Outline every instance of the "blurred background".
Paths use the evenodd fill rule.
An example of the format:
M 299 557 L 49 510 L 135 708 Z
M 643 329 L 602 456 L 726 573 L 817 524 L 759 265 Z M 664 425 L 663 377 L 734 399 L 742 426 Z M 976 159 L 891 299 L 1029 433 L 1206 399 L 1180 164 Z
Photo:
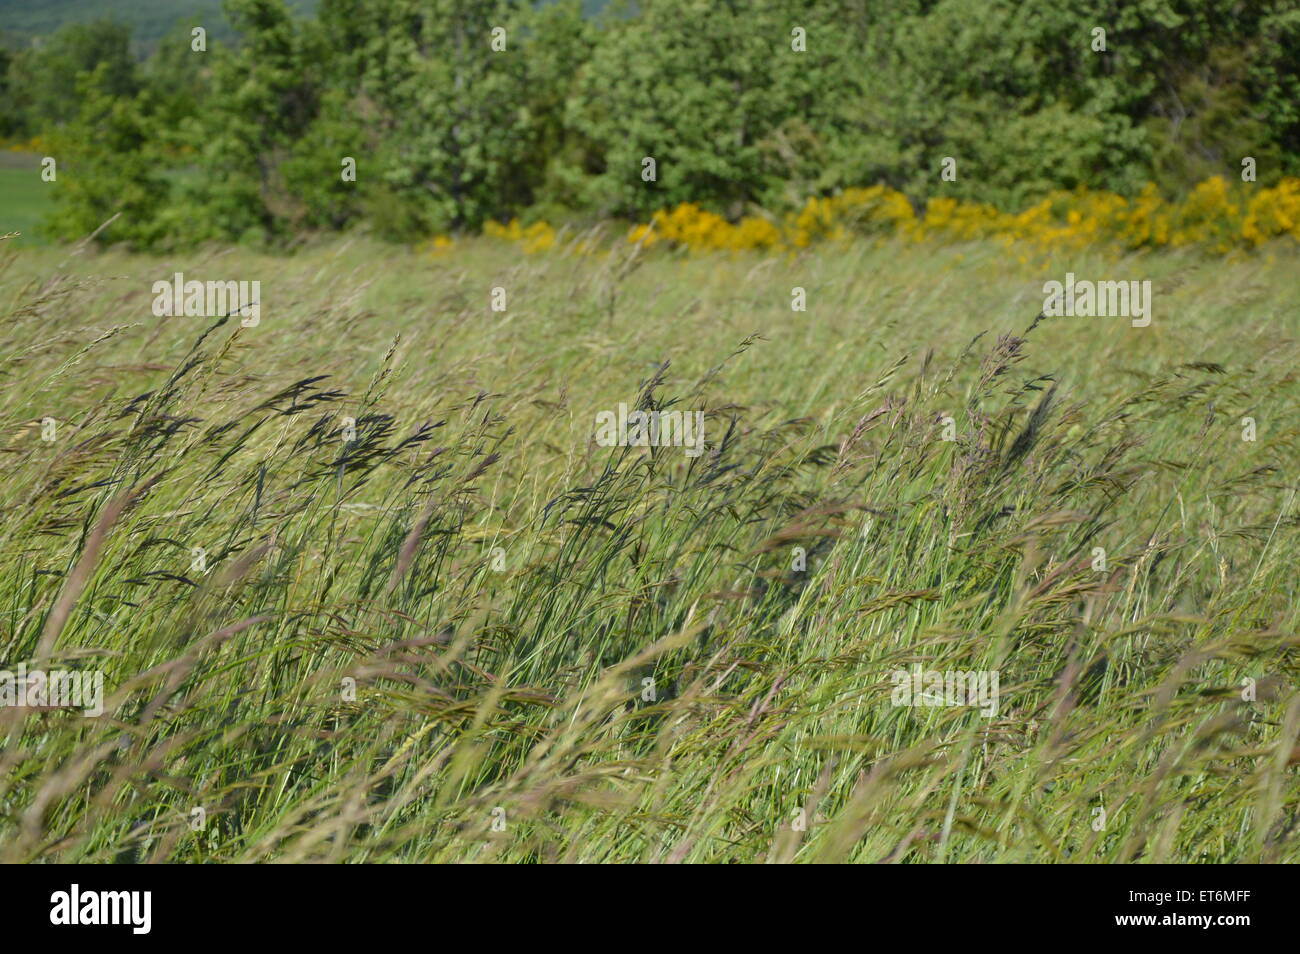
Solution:
M 1255 158 L 1261 186 L 1300 174 L 1300 0 L 1130 0 L 1085 4 L 1043 0 L 793 0 L 516 3 L 468 0 L 0 0 L 0 231 L 22 231 L 22 242 L 79 240 L 120 212 L 99 240 L 142 249 L 175 249 L 215 240 L 280 246 L 308 233 L 358 229 L 398 242 L 478 230 L 491 220 L 581 225 L 612 217 L 643 221 L 656 210 L 691 202 L 732 222 L 746 215 L 779 215 L 815 197 L 878 184 L 903 193 L 918 209 L 936 196 L 1016 212 L 1057 191 L 1085 187 L 1133 197 L 1149 184 L 1173 202 L 1214 176 L 1239 181 L 1243 156 Z M 50 188 L 33 187 L 42 156 L 57 158 L 59 174 Z M 650 189 L 640 176 L 644 157 L 656 158 L 657 180 Z M 960 163 L 955 182 L 937 174 L 943 156 Z M 343 157 L 356 159 L 356 182 L 339 175 Z M 505 51 L 490 46 L 494 27 L 505 29 Z

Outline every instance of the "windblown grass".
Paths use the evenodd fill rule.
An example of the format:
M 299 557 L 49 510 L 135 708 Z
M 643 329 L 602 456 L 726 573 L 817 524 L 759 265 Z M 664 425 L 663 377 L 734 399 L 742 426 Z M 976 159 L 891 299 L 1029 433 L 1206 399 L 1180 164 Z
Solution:
M 350 242 L 274 259 L 230 251 L 174 260 L 0 248 L 0 451 L 0 661 L 103 668 L 110 696 L 105 716 L 0 708 L 0 861 L 1296 861 L 1297 579 L 1297 253 L 1292 246 L 1227 264 L 1175 251 L 1115 263 L 1087 252 L 1030 269 L 990 242 L 941 249 L 848 243 L 788 257 L 680 258 L 619 246 L 611 258 L 535 254 L 479 239 L 435 259 Z M 1105 318 L 1035 320 L 1044 279 L 1079 276 L 1152 279 L 1157 293 L 1152 326 Z M 704 410 L 708 453 L 596 446 L 593 415 L 621 402 Z M 179 269 L 191 277 L 262 279 L 262 323 L 151 316 L 149 285 Z M 999 713 L 890 705 L 891 672 L 919 661 L 926 669 L 999 670 Z M 508 312 L 489 311 L 491 287 L 508 289 Z M 790 311 L 792 286 L 808 289 L 808 312 Z M 56 441 L 40 440 L 44 417 L 60 421 Z M 356 442 L 340 441 L 343 417 L 356 418 Z M 1258 421 L 1258 441 L 1241 440 L 1244 416 Z M 955 419 L 957 441 L 940 440 L 943 416 Z M 1106 549 L 1108 570 L 1092 570 L 1093 547 Z M 192 570 L 193 548 L 206 550 L 207 573 Z

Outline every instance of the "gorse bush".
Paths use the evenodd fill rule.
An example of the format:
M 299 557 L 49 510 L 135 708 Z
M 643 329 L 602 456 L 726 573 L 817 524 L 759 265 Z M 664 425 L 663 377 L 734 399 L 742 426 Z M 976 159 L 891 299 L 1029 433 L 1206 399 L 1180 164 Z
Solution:
M 649 223 L 631 228 L 626 241 L 648 248 L 663 244 L 695 251 L 798 250 L 825 241 L 844 241 L 866 236 L 921 242 L 966 242 L 990 238 L 1022 255 L 1081 250 L 1095 246 L 1126 250 L 1192 246 L 1212 255 L 1258 248 L 1275 239 L 1300 240 L 1300 179 L 1284 179 L 1272 188 L 1233 187 L 1220 176 L 1197 185 L 1182 203 L 1165 201 L 1151 184 L 1132 201 L 1113 193 L 1080 190 L 1052 194 L 1020 213 L 1005 213 L 990 205 L 945 198 L 932 198 L 919 213 L 902 193 L 884 186 L 847 190 L 832 197 L 808 199 L 801 210 L 784 215 L 746 216 L 734 223 L 691 202 L 653 214 Z M 528 253 L 549 250 L 557 240 L 557 230 L 541 220 L 526 226 L 514 218 L 508 223 L 486 222 L 484 235 L 520 243 Z M 588 252 L 603 250 L 581 242 L 574 246 Z

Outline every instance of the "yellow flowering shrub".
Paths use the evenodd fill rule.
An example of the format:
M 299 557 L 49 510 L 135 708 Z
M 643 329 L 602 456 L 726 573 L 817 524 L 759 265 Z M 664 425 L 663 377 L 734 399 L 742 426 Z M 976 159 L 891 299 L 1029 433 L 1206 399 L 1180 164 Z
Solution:
M 1271 189 L 1263 190 L 1251 198 L 1247 204 L 1242 223 L 1241 235 L 1252 247 L 1260 245 L 1277 235 L 1288 234 L 1300 241 L 1300 179 L 1287 178 Z
M 39 134 L 26 141 L 4 141 L 1 147 L 7 151 L 46 154 L 50 151 L 48 140 Z
M 734 223 L 692 202 L 653 213 L 650 222 L 632 227 L 627 241 L 649 248 L 660 244 L 700 252 L 763 250 L 794 250 L 863 235 L 886 235 L 910 241 L 956 242 L 989 239 L 1028 253 L 1078 250 L 1091 245 L 1109 243 L 1125 249 L 1195 246 L 1217 254 L 1256 248 L 1271 240 L 1287 236 L 1300 242 L 1300 179 L 1288 178 L 1267 189 L 1215 177 L 1198 184 L 1181 202 L 1168 202 L 1152 184 L 1133 198 L 1082 188 L 1054 193 L 1018 213 L 1007 213 L 990 205 L 943 197 L 931 198 L 919 214 L 905 195 L 885 185 L 848 189 L 834 196 L 808 198 L 800 209 L 781 216 L 749 215 Z M 483 231 L 487 236 L 519 243 L 527 253 L 549 250 L 555 243 L 556 231 L 543 221 L 524 227 L 514 218 L 508 223 L 488 222 Z M 450 239 L 437 239 L 433 251 L 450 247 Z
M 779 229 L 769 218 L 747 217 L 735 224 L 690 202 L 655 213 L 650 222 L 631 229 L 627 240 L 650 246 L 663 242 L 695 251 L 805 248 L 815 243 L 866 234 L 886 234 L 916 241 L 954 242 L 985 239 L 1047 251 L 1076 249 L 1107 241 L 1129 249 L 1165 246 L 1199 246 L 1221 255 L 1235 248 L 1252 248 L 1285 235 L 1300 241 L 1300 179 L 1289 178 L 1270 188 L 1233 185 L 1220 176 L 1202 182 L 1181 202 L 1167 202 L 1151 184 L 1134 198 L 1083 189 L 1057 192 L 1018 213 L 1007 213 L 989 205 L 942 197 L 931 198 L 919 216 L 906 196 L 884 185 L 851 189 L 834 196 L 809 198 L 801 209 L 786 216 Z
M 484 234 L 491 237 L 522 243 L 525 252 L 529 254 L 548 250 L 553 246 L 556 236 L 555 229 L 545 222 L 538 222 L 526 227 L 522 226 L 516 217 L 505 225 L 489 220 L 484 226 Z
M 417 251 L 435 258 L 445 255 L 453 250 L 456 244 L 452 238 L 446 235 L 436 235 L 417 245 Z
M 649 224 L 635 227 L 629 235 L 629 241 L 649 247 L 662 242 L 668 242 L 698 251 L 708 251 L 758 249 L 774 247 L 781 243 L 782 232 L 767 219 L 748 217 L 733 225 L 724 218 L 708 211 L 693 203 L 684 203 L 671 210 L 655 212 Z

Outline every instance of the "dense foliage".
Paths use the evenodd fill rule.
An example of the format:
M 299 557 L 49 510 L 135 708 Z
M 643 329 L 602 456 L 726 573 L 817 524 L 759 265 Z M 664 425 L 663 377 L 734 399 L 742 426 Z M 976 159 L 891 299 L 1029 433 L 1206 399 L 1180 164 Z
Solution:
M 1053 191 L 1084 186 L 1135 196 L 1149 181 L 1173 196 L 1214 175 L 1238 177 L 1243 157 L 1255 157 L 1262 185 L 1300 172 L 1300 0 L 1137 0 L 1084 5 L 1045 0 L 748 0 L 644 0 L 591 15 L 576 0 L 544 5 L 498 0 L 321 0 L 313 18 L 300 18 L 284 0 L 225 0 L 237 44 L 212 37 L 205 52 L 191 50 L 191 23 L 179 25 L 143 63 L 132 58 L 129 30 L 112 24 L 74 25 L 1 61 L 7 94 L 0 135 L 47 137 L 67 170 L 54 232 L 71 239 L 105 211 L 93 196 L 114 196 L 123 214 L 103 236 L 147 246 L 220 238 L 278 242 L 302 232 L 364 225 L 389 238 L 406 239 L 518 216 L 563 221 L 618 215 L 638 218 L 689 201 L 735 221 L 755 205 L 778 211 L 855 187 L 886 185 L 918 203 L 939 195 L 1020 210 Z M 133 198 L 146 180 L 162 190 L 151 202 Z M 356 182 L 341 176 L 345 156 L 356 161 Z M 940 177 L 945 156 L 955 160 L 956 179 Z M 643 177 L 646 157 L 656 160 L 652 182 Z

